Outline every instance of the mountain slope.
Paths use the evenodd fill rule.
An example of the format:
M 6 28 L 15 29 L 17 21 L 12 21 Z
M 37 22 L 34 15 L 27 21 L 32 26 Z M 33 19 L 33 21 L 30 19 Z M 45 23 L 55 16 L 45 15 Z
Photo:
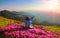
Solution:
M 23 21 L 24 17 L 22 15 L 18 14 L 14 14 L 14 13 L 7 10 L 2 10 L 4 11 L 0 11 L 0 16 L 2 16 L 9 19 L 18 20 Z
M 0 10 L 0 15 L 7 18 L 16 20 L 23 21 L 24 21 L 24 20 L 26 16 L 31 16 L 29 17 L 35 16 L 35 19 L 33 23 L 38 24 L 51 25 L 60 25 L 60 13 L 51 12 L 47 12 L 35 11 L 23 11 L 17 12 L 19 11 L 14 11 L 2 10 L 1 12 Z
M 6 19 L 6 18 L 0 16 L 0 28 L 6 27 L 7 26 L 11 24 L 16 24 L 17 23 L 23 26 L 24 26 L 24 22 L 19 21 L 10 19 Z M 60 26 L 49 26 L 51 25 L 47 26 L 44 25 L 44 29 L 49 30 L 55 32 L 60 32 Z M 33 26 L 38 26 L 40 28 L 42 26 L 34 24 Z
M 7 25 L 17 23 L 22 23 L 20 24 L 24 25 L 24 23 L 20 21 L 16 20 L 8 19 L 1 16 L 0 17 L 0 28 L 6 27 Z

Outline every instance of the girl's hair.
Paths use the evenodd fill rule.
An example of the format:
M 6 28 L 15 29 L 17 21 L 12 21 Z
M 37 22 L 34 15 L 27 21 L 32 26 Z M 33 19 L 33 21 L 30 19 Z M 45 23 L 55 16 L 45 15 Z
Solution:
M 30 17 L 28 16 L 24 19 L 26 20 L 30 20 Z

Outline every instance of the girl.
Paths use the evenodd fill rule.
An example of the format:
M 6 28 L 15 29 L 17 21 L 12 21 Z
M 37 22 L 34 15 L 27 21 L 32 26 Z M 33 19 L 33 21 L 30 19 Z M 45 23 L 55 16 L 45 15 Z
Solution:
M 25 27 L 26 29 L 31 28 L 30 25 L 33 21 L 34 20 L 34 16 L 30 18 L 28 15 L 25 19 Z

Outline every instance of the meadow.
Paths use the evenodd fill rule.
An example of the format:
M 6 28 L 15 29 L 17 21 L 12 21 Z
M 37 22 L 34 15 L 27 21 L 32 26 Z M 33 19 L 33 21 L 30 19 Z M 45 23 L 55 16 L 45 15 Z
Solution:
M 19 23 L 23 25 L 25 23 L 18 21 L 14 20 L 5 18 L 0 16 L 0 28 L 6 27 L 6 26 L 10 24 Z
M 30 34 L 30 32 L 32 33 L 33 32 L 34 35 L 33 35 L 34 37 L 33 38 L 36 36 L 36 33 L 38 34 L 37 36 L 38 36 L 38 38 L 42 38 L 43 37 L 45 38 L 44 34 L 43 36 L 39 36 L 39 35 L 41 35 L 41 34 L 39 34 L 41 32 L 47 35 L 46 37 L 48 38 L 51 37 L 52 38 L 53 37 L 53 38 L 58 36 L 55 35 L 56 32 L 58 34 L 60 35 L 59 32 L 60 32 L 60 26 L 50 26 L 50 25 L 48 26 L 47 25 L 42 28 L 46 30 L 46 32 L 43 30 L 42 29 L 39 29 L 41 27 L 40 25 L 32 24 L 35 25 L 39 27 L 38 29 L 32 29 L 31 30 L 29 29 L 29 30 L 25 30 L 21 32 L 21 31 L 17 31 L 15 30 L 15 31 L 11 31 L 11 32 L 4 32 L 6 35 L 7 36 L 7 34 L 9 35 L 9 34 L 12 35 L 12 37 L 11 36 L 9 36 L 7 38 L 9 37 L 9 38 L 13 38 L 13 36 L 16 33 L 17 36 L 15 37 L 18 38 L 18 37 L 23 38 L 23 36 L 26 38 L 25 34 L 26 35 L 26 33 L 30 34 L 28 38 L 30 37 L 30 35 L 32 35 L 32 34 Z M 0 16 L 0 28 L 6 29 L 8 31 L 8 29 L 11 30 L 11 28 L 19 28 L 20 27 L 20 25 L 22 26 L 24 26 L 24 22 L 18 21 L 17 20 L 8 19 Z M 23 35 L 21 34 L 22 36 L 20 37 L 19 33 L 24 33 L 25 35 Z M 4 38 L 5 35 L 3 36 L 3 35 L 0 35 L 1 38 Z M 11 26 L 8 26 L 8 25 L 11 25 Z M 51 36 L 51 34 L 53 35 Z M 21 24 L 19 25 L 19 24 Z M 15 25 L 17 25 L 15 26 Z M 27 32 L 25 33 L 25 32 Z M 49 33 L 47 34 L 47 33 Z M 60 38 L 60 36 L 59 37 Z M 11 24 L 12 24 L 12 25 Z M 5 28 L 6 27 L 6 28 Z M 7 28 L 7 29 L 6 28 Z M 35 32 L 34 32 L 35 31 Z M 28 33 L 29 32 L 29 33 Z M 36 32 L 36 33 L 35 32 Z M 7 33 L 7 34 L 6 34 Z M 13 34 L 14 33 L 14 34 Z M 18 33 L 18 34 L 17 34 Z M 13 34 L 13 35 L 12 35 Z M 50 36 L 49 36 L 50 35 Z
M 0 28 L 6 27 L 7 25 L 17 23 L 22 24 L 20 25 L 24 26 L 24 22 L 22 22 L 15 20 L 5 18 L 0 16 Z M 45 26 L 45 29 L 48 30 L 55 32 L 60 32 L 60 26 L 55 26 L 51 25 L 53 26 L 48 25 L 50 26 Z

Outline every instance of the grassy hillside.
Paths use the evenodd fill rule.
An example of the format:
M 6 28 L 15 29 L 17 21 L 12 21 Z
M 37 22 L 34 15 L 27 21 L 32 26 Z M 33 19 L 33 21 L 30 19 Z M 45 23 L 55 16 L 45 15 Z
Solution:
M 55 32 L 58 32 L 56 33 L 60 32 L 60 26 L 45 26 L 46 28 L 45 29 Z
M 3 27 L 7 26 L 7 25 L 15 23 L 24 24 L 23 22 L 18 21 L 10 19 L 5 18 L 0 16 L 0 28 Z
M 24 23 L 22 22 L 10 19 L 7 19 L 0 16 L 0 28 L 7 26 L 9 24 L 18 23 L 24 25 Z M 50 30 L 54 32 L 60 32 L 60 26 L 45 26 L 45 29 Z

